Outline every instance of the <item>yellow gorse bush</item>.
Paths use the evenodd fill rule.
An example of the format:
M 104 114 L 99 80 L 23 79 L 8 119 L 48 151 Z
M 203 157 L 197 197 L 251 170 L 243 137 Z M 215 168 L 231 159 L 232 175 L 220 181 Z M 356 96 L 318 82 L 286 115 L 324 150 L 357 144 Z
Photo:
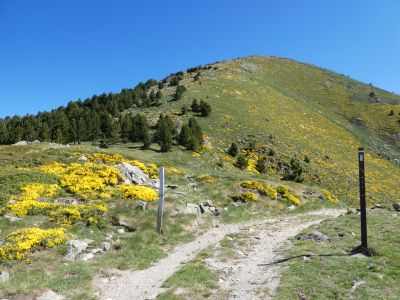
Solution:
M 102 161 L 105 163 L 111 163 L 115 164 L 125 162 L 137 167 L 151 178 L 156 179 L 154 178 L 158 178 L 158 168 L 156 164 L 152 163 L 151 163 L 147 165 L 137 160 L 131 160 L 126 158 L 119 154 L 96 153 L 95 153 L 91 155 L 88 155 L 88 158 L 91 162 Z
M 321 189 L 321 191 L 324 195 L 326 199 L 329 203 L 336 204 L 340 204 L 340 201 L 329 191 L 325 189 Z
M 46 248 L 50 248 L 62 244 L 66 241 L 67 237 L 63 228 L 51 229 L 46 230 L 38 228 L 25 228 L 14 231 L 5 238 L 4 245 L 0 246 L 0 259 L 15 260 L 29 260 L 28 256 L 31 250 L 41 247 Z
M 251 202 L 252 200 L 253 202 L 257 201 L 257 196 L 252 192 L 246 191 L 248 192 L 240 193 L 242 194 L 233 195 L 232 198 L 235 201 Z
M 294 195 L 290 193 L 289 188 L 285 185 L 281 185 L 276 188 L 276 189 L 279 194 L 284 198 L 288 200 L 293 204 L 297 206 L 301 205 L 301 200 L 299 199 Z
M 239 186 L 245 188 L 257 190 L 260 194 L 270 197 L 272 199 L 276 199 L 278 194 L 276 189 L 260 182 L 248 180 L 240 183 Z
M 124 184 L 118 187 L 122 191 L 122 194 L 124 199 L 129 199 L 146 201 L 155 201 L 158 199 L 158 195 L 156 191 L 153 189 L 145 186 L 141 186 L 129 185 Z
M 60 186 L 64 188 L 68 191 L 76 195 L 85 199 L 108 198 L 111 196 L 107 191 L 107 186 L 115 186 L 121 178 L 119 170 L 111 166 L 89 162 L 81 164 L 77 163 L 67 164 L 63 164 L 56 162 L 52 163 L 52 164 L 41 167 L 40 170 L 46 173 L 54 174 L 60 176 Z

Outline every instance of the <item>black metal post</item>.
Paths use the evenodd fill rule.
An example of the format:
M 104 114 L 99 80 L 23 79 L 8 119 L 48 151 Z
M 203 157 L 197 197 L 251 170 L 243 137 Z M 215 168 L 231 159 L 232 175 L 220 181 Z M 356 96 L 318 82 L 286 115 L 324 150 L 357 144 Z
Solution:
M 362 250 L 368 250 L 367 235 L 367 227 L 366 206 L 365 185 L 365 171 L 364 162 L 365 160 L 364 151 L 363 147 L 358 149 L 359 165 L 359 179 L 360 201 L 361 223 L 361 246 Z

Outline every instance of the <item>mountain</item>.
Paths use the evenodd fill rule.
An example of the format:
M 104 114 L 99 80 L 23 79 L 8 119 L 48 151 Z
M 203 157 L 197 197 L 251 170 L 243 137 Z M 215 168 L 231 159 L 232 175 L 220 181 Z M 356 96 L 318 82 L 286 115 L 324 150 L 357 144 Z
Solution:
M 285 177 L 294 164 L 300 165 L 305 183 L 314 184 L 331 189 L 338 195 L 351 203 L 357 201 L 358 185 L 357 147 L 362 146 L 366 147 L 368 199 L 373 202 L 389 202 L 397 198 L 400 157 L 400 96 L 325 69 L 283 58 L 253 56 L 191 68 L 185 71 L 172 74 L 161 81 L 149 80 L 131 89 L 125 89 L 116 94 L 105 94 L 69 104 L 50 113 L 0 120 L 0 134 L 9 127 L 9 143 L 23 139 L 32 140 L 38 139 L 65 142 L 93 141 L 105 136 L 114 142 L 119 140 L 119 133 L 126 127 L 122 120 L 128 112 L 143 113 L 152 127 L 156 124 L 159 114 L 164 113 L 172 116 L 179 130 L 189 117 L 198 114 L 191 112 L 182 115 L 182 107 L 190 108 L 193 99 L 202 100 L 210 104 L 212 108 L 211 116 L 196 118 L 206 136 L 206 148 L 204 152 L 215 161 L 220 160 L 226 170 L 235 170 L 232 158 L 224 152 L 233 141 L 243 150 L 251 144 L 254 151 L 246 153 L 250 163 L 248 170 L 257 174 L 255 167 L 257 160 L 263 160 L 267 170 L 266 177 L 279 179 Z M 78 139 L 80 121 L 88 132 Z M 177 86 L 183 86 L 187 89 L 176 99 Z M 99 129 L 91 128 L 95 124 Z M 75 114 L 80 118 L 74 120 Z

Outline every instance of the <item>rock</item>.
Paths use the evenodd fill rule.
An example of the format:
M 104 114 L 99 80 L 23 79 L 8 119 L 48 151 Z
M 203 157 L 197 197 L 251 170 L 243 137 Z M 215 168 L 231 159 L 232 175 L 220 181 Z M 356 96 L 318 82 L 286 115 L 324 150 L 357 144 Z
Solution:
M 291 205 L 287 208 L 290 210 L 295 210 L 296 208 L 296 206 L 295 205 Z
M 186 213 L 190 214 L 194 214 L 199 215 L 201 213 L 199 205 L 191 203 L 187 203 L 186 206 Z
M 117 226 L 123 227 L 125 229 L 129 232 L 132 232 L 136 231 L 136 227 L 134 223 L 129 219 L 123 216 L 113 216 L 111 220 L 112 224 L 112 225 Z
M 38 300 L 61 300 L 65 299 L 65 297 L 56 293 L 55 292 L 50 290 L 44 293 L 40 296 L 35 299 Z
M 18 217 L 10 214 L 6 214 L 5 216 L 4 214 L 4 218 L 8 219 L 10 222 L 16 222 L 21 220 L 22 219 Z
M 77 160 L 83 162 L 89 161 L 88 160 L 88 158 L 86 156 L 82 156 Z
M 400 212 L 400 203 L 396 202 L 398 203 L 393 203 L 393 207 L 395 211 Z
M 303 240 L 312 240 L 320 242 L 331 242 L 331 239 L 330 239 L 325 235 L 317 231 L 313 231 L 315 232 L 311 232 L 311 233 L 299 236 L 298 239 Z
M 154 189 L 159 189 L 160 187 L 160 183 L 159 179 L 152 179 L 148 180 L 145 184 L 145 186 L 147 186 Z
M 310 258 L 306 256 L 302 256 L 301 259 L 302 261 L 306 262 L 310 260 Z
M 208 207 L 213 207 L 214 206 L 212 201 L 208 199 L 209 200 L 206 200 L 203 204 L 203 206 Z
M 169 188 L 173 190 L 177 189 L 178 187 L 178 185 L 167 185 L 167 188 Z
M 93 242 L 92 240 L 86 239 L 84 240 L 73 239 L 69 240 L 67 244 L 68 248 L 68 252 L 66 256 L 65 255 L 64 260 L 70 261 L 74 261 L 78 255 L 82 253 L 88 248 L 89 244 Z
M 103 250 L 104 251 L 109 251 L 111 248 L 111 243 L 107 242 L 104 242 L 100 244 L 100 246 Z
M 24 146 L 28 145 L 28 142 L 26 141 L 20 141 L 12 145 L 17 146 Z
M 383 207 L 381 204 L 377 203 L 376 203 L 373 208 L 376 209 L 382 209 Z
M 54 202 L 54 203 L 61 204 L 71 204 L 75 205 L 78 204 L 78 200 L 76 198 L 72 197 L 59 197 L 61 198 L 57 198 Z
M 39 140 L 35 140 L 31 143 L 34 144 L 40 144 L 40 141 Z
M 77 256 L 78 261 L 79 260 L 85 262 L 93 259 L 94 258 L 94 254 L 92 253 L 83 253 Z
M 103 251 L 103 249 L 101 248 L 94 248 L 96 249 L 92 249 L 91 252 L 91 253 L 96 254 L 104 252 Z
M 121 234 L 125 233 L 125 230 L 122 228 L 120 228 L 116 231 Z
M 0 271 L 0 283 L 5 283 L 9 281 L 10 279 L 9 273 L 8 272 L 3 270 L 4 271 Z
M 125 181 L 129 180 L 131 182 L 135 184 L 145 184 L 148 180 L 149 182 L 149 176 L 142 171 L 141 169 L 128 163 L 124 162 L 115 166 L 120 172 Z
M 213 215 L 218 216 L 220 215 L 220 211 L 215 207 L 209 207 L 209 209 L 212 213 Z

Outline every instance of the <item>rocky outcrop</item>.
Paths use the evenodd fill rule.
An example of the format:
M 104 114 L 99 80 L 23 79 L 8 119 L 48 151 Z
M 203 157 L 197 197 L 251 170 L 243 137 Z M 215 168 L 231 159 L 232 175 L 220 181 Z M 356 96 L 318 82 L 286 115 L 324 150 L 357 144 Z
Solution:
M 149 181 L 149 176 L 146 174 L 139 168 L 128 163 L 124 162 L 114 166 L 120 171 L 122 178 L 123 176 L 124 183 L 129 184 L 129 183 L 138 184 L 144 184 Z

